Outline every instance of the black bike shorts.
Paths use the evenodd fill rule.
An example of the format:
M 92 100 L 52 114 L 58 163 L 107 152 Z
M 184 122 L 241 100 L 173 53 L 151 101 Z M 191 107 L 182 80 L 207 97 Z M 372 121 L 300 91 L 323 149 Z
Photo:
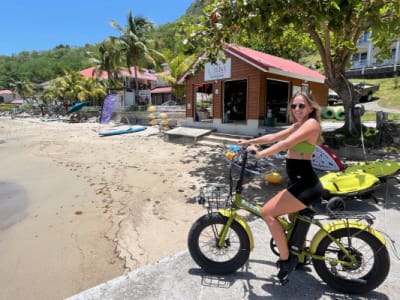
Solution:
M 308 206 L 312 204 L 320 203 L 323 192 L 323 188 L 321 183 L 313 168 L 310 160 L 292 159 L 286 159 L 286 169 L 289 180 L 288 184 L 287 189 L 290 193 L 304 204 Z

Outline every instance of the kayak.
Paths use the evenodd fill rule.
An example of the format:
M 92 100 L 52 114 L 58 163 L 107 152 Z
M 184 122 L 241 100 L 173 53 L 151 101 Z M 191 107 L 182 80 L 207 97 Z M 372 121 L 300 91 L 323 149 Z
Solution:
M 382 178 L 396 174 L 400 169 L 400 162 L 389 160 L 381 160 L 383 161 L 363 162 L 359 163 L 352 166 L 347 167 L 345 170 L 346 173 L 355 172 L 362 172 L 372 174 L 378 178 Z
M 372 174 L 361 172 L 332 172 L 320 177 L 320 181 L 322 185 L 324 190 L 324 194 L 323 198 L 329 198 L 335 195 L 348 196 L 356 196 L 361 195 L 370 191 L 374 189 L 379 185 L 380 181 L 377 177 Z

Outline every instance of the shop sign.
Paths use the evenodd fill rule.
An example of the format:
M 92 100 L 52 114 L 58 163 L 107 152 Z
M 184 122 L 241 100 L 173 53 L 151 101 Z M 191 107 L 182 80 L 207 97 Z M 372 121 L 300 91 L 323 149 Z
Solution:
M 207 63 L 205 66 L 205 81 L 216 80 L 220 79 L 229 78 L 231 77 L 231 59 L 229 58 L 223 63 L 222 61 L 218 60 L 216 64 Z

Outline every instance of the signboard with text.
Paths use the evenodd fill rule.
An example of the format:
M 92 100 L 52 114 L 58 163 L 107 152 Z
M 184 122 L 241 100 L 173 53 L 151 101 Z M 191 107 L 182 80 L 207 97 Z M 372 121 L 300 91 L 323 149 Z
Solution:
M 207 63 L 205 66 L 205 81 L 216 80 L 220 79 L 229 78 L 231 77 L 231 59 L 229 58 L 223 63 L 222 61 L 218 60 L 216 64 Z

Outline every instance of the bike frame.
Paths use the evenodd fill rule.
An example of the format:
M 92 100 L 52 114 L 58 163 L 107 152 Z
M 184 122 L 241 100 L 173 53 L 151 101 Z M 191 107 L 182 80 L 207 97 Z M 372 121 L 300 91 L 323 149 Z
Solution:
M 367 230 L 378 238 L 385 246 L 386 242 L 382 236 L 371 227 L 372 224 L 366 225 L 355 220 L 345 219 L 335 220 L 327 224 L 324 224 L 314 218 L 311 219 L 304 217 L 298 213 L 294 213 L 291 221 L 282 216 L 277 218 L 286 233 L 287 241 L 291 236 L 297 219 L 319 227 L 319 231 L 315 235 L 310 243 L 309 247 L 304 248 L 299 252 L 289 250 L 294 254 L 298 256 L 300 262 L 304 262 L 306 257 L 310 257 L 314 259 L 327 261 L 328 257 L 320 256 L 315 254 L 319 242 L 326 236 L 335 243 L 345 256 L 346 260 L 333 259 L 329 259 L 330 265 L 335 265 L 339 264 L 347 266 L 351 266 L 357 262 L 357 258 L 349 252 L 347 248 L 342 245 L 337 239 L 330 234 L 331 231 L 343 228 L 355 228 L 361 230 Z M 232 224 L 235 220 L 244 228 L 250 238 L 251 251 L 254 247 L 254 239 L 250 227 L 244 219 L 237 214 L 237 210 L 241 208 L 249 212 L 258 217 L 262 218 L 261 211 L 263 207 L 251 200 L 243 198 L 241 194 L 248 153 L 242 149 L 242 162 L 239 179 L 236 184 L 236 192 L 231 207 L 227 209 L 218 209 L 219 213 L 229 219 L 223 227 L 219 237 L 218 246 L 222 248 L 227 237 Z M 230 179 L 230 193 L 232 194 L 233 178 L 229 169 Z M 232 164 L 228 167 L 232 168 Z

